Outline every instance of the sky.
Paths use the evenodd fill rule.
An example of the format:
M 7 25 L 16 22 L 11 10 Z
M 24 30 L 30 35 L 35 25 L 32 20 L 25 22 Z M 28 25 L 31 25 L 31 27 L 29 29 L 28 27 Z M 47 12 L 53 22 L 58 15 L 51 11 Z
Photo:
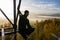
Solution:
M 34 19 L 40 18 L 40 14 L 44 14 L 47 15 L 45 14 L 49 15 L 50 13 L 50 15 L 55 14 L 60 14 L 60 0 L 22 0 L 20 10 L 22 13 L 26 10 L 29 10 L 30 14 L 29 17 L 32 18 L 36 18 Z M 0 7 L 5 13 L 9 18 L 13 18 L 13 0 L 0 0 Z M 16 7 L 17 7 L 19 0 L 16 0 L 16 5 L 17 3 Z M 1 12 L 0 13 L 1 13 L 0 16 L 2 17 L 3 16 Z

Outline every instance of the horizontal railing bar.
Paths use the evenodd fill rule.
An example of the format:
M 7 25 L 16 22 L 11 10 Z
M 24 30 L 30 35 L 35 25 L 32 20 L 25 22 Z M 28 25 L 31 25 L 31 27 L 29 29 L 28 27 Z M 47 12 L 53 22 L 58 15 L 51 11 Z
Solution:
M 4 30 L 13 29 L 15 28 L 4 28 Z M 0 30 L 2 29 L 1 27 Z
M 14 34 L 14 30 L 13 31 L 9 31 L 9 32 L 4 32 L 5 35 L 10 35 L 10 34 Z M 4 28 L 4 31 L 6 30 L 9 30 L 14 28 Z M 0 36 L 1 36 L 1 31 L 0 31 Z M 16 30 L 18 32 L 18 30 Z M 2 30 L 0 29 L 0 30 Z

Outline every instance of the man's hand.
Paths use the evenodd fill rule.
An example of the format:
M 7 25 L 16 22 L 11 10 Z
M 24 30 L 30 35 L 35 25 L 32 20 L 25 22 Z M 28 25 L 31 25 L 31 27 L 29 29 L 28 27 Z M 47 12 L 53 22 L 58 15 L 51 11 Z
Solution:
M 18 10 L 18 15 L 22 15 L 21 11 Z

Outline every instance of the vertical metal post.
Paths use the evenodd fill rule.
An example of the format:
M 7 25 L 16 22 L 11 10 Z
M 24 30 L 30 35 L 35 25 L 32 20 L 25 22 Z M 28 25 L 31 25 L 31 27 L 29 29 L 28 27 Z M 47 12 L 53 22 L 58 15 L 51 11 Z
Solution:
M 13 0 L 14 8 L 14 26 L 13 24 L 14 30 L 14 40 L 16 40 L 16 27 L 17 29 L 16 22 L 16 0 Z
M 4 28 L 2 28 L 2 40 L 5 40 L 4 33 Z

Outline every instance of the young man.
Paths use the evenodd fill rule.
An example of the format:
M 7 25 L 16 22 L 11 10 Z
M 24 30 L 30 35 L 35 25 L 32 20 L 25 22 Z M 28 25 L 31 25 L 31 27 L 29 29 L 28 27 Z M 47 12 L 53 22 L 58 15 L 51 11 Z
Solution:
M 18 9 L 19 20 L 18 25 L 19 25 L 18 29 L 20 34 L 22 35 L 25 40 L 27 40 L 27 36 L 33 32 L 34 30 L 34 28 L 32 28 L 27 17 L 28 17 L 29 13 L 29 11 L 27 10 L 24 11 L 24 15 L 21 15 L 23 14 L 19 11 L 20 5 L 20 0 L 19 3 L 17 10 Z

